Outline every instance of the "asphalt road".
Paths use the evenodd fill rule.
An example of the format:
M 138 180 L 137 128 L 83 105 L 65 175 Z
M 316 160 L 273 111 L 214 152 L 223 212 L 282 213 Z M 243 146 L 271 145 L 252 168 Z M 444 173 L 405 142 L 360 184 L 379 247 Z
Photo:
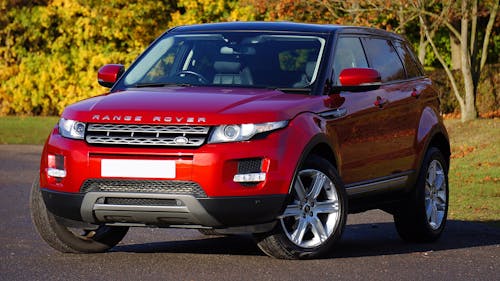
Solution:
M 401 241 L 398 237 L 390 216 L 380 211 L 373 211 L 349 216 L 346 230 L 341 240 L 330 257 L 320 260 L 294 261 L 276 260 L 261 253 L 249 236 L 204 236 L 193 230 L 152 229 L 140 228 L 132 229 L 122 242 L 108 253 L 83 255 L 58 253 L 44 243 L 35 231 L 30 221 L 28 202 L 30 185 L 37 172 L 41 146 L 10 146 L 0 145 L 0 280 L 336 280 L 500 280 L 500 229 L 477 223 L 450 220 L 440 241 L 432 244 L 408 244 Z

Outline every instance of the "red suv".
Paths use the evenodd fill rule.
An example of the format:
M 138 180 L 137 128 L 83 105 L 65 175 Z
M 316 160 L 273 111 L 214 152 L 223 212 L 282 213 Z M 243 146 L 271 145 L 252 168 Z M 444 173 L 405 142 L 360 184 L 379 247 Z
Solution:
M 341 236 L 348 214 L 378 208 L 393 214 L 398 232 L 405 241 L 435 241 L 444 230 L 448 206 L 448 174 L 450 148 L 446 130 L 438 112 L 439 101 L 431 81 L 427 78 L 405 39 L 395 34 L 370 28 L 288 23 L 248 23 L 236 22 L 176 27 L 163 34 L 125 71 L 122 65 L 106 65 L 98 72 L 99 84 L 111 88 L 109 93 L 81 101 L 66 108 L 47 140 L 42 154 L 39 179 L 35 181 L 31 195 L 31 213 L 36 228 L 46 242 L 59 251 L 82 253 L 106 251 L 121 241 L 130 226 L 146 226 L 180 228 L 195 228 L 206 234 L 252 233 L 259 247 L 270 256 L 288 259 L 314 258 L 326 253 Z

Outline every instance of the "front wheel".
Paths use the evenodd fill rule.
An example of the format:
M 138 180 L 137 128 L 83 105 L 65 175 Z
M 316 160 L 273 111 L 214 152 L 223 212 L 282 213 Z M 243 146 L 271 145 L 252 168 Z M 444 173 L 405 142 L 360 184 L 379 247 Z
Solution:
M 270 256 L 282 259 L 305 259 L 318 257 L 326 253 L 340 237 L 346 222 L 347 210 L 347 201 L 344 186 L 334 166 L 325 159 L 315 155 L 311 155 L 305 161 L 295 176 L 289 202 L 282 215 L 278 217 L 279 222 L 271 232 L 263 234 L 255 234 L 259 248 Z
M 431 147 L 426 153 L 415 188 L 407 202 L 395 211 L 394 216 L 395 223 L 398 233 L 403 240 L 410 242 L 431 242 L 437 240 L 443 232 L 447 217 L 449 197 L 448 182 L 448 171 L 447 162 L 439 148 Z
M 59 251 L 67 253 L 92 253 L 103 252 L 113 247 L 121 241 L 128 231 L 128 227 L 115 227 L 103 225 L 96 225 L 74 222 L 75 227 L 70 227 L 62 223 L 60 218 L 56 217 L 46 208 L 41 192 L 38 180 L 34 180 L 30 196 L 30 208 L 32 220 L 37 231 L 43 240 L 45 240 L 50 246 Z

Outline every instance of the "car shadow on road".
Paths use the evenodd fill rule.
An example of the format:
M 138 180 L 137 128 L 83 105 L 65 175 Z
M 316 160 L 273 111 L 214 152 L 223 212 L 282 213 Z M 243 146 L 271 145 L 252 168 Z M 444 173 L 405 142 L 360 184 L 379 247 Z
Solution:
M 500 229 L 481 223 L 453 220 L 447 222 L 446 228 L 439 240 L 433 243 L 409 243 L 400 239 L 397 233 L 394 223 L 358 224 L 348 226 L 341 240 L 330 257 L 355 257 L 402 254 L 413 253 L 422 253 L 426 255 L 429 252 L 485 246 L 496 245 L 500 244 Z
M 251 235 L 239 235 L 217 236 L 207 236 L 199 234 L 200 239 L 146 243 L 144 244 L 137 244 L 121 245 L 117 246 L 112 249 L 113 252 L 155 253 L 186 253 L 201 254 L 248 255 L 253 256 L 264 255 L 257 247 Z
M 387 255 L 392 255 L 412 253 L 421 253 L 426 256 L 429 252 L 495 245 L 500 244 L 500 229 L 495 227 L 480 223 L 451 220 L 447 222 L 447 227 L 440 240 L 434 243 L 406 243 L 399 238 L 393 223 L 355 224 L 347 225 L 342 238 L 327 258 L 357 257 Z M 113 252 L 156 253 L 175 253 L 240 255 L 265 256 L 258 248 L 250 235 L 210 236 L 199 235 L 200 239 L 193 239 L 178 241 L 157 242 L 141 244 L 120 245 L 113 248 Z

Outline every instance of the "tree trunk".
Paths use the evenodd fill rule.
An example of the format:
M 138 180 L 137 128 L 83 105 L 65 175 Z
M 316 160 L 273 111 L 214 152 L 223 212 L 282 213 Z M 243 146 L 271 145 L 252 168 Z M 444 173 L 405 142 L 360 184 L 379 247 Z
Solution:
M 443 57 L 442 57 L 433 41 L 433 37 L 430 35 L 429 28 L 421 14 L 419 18 L 420 23 L 423 28 L 428 42 L 431 46 L 434 53 L 436 57 L 441 64 L 447 75 L 451 84 L 453 92 L 459 104 L 461 112 L 464 112 L 465 108 L 465 104 L 464 99 L 460 96 L 460 92 L 458 86 L 454 77 L 449 67 L 446 63 Z
M 426 41 L 425 31 L 423 25 L 420 25 L 420 37 L 418 49 L 418 58 L 422 65 L 426 64 L 425 63 L 426 50 L 428 43 L 427 39 Z
M 460 33 L 461 37 L 460 41 L 461 65 L 461 69 L 463 77 L 465 94 L 465 108 L 461 108 L 461 121 L 464 122 L 476 119 L 477 117 L 477 112 L 475 106 L 475 89 L 473 81 L 473 71 L 471 65 L 471 54 L 469 48 L 468 32 L 468 28 L 470 13 L 468 6 L 467 0 L 462 0 L 462 10 L 461 29 Z
M 451 69 L 453 70 L 457 70 L 461 69 L 461 52 L 460 43 L 452 33 L 450 33 L 450 41 L 451 61 Z

